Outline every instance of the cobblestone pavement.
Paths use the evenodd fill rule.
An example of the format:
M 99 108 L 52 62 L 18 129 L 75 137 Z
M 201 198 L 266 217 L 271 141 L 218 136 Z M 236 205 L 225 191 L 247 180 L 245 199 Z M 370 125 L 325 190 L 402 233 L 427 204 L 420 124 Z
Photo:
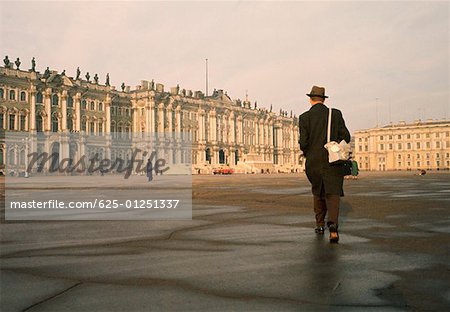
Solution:
M 332 246 L 324 236 L 316 236 L 313 231 L 312 199 L 308 182 L 303 174 L 193 176 L 193 221 L 5 221 L 1 222 L 1 311 L 302 311 L 425 311 L 450 310 L 450 173 L 429 173 L 424 176 L 415 176 L 413 172 L 393 173 L 363 173 L 358 180 L 345 180 L 345 196 L 341 202 L 340 243 Z M 109 177 L 98 177 L 94 185 Z M 39 190 L 27 189 L 31 194 Z

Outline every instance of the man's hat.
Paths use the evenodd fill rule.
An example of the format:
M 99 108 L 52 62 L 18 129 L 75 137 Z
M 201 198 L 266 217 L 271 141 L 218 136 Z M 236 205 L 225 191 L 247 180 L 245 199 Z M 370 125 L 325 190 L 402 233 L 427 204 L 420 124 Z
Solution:
M 329 97 L 325 95 L 325 88 L 323 87 L 313 86 L 311 92 L 309 94 L 305 94 L 310 97 L 316 97 L 327 98 Z

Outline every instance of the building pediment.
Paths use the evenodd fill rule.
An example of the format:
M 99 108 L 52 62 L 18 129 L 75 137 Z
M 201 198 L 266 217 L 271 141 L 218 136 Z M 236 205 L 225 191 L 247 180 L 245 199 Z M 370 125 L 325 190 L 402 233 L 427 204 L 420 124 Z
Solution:
M 64 75 L 58 74 L 55 73 L 50 76 L 47 81 L 48 83 L 52 83 L 58 85 L 58 86 L 63 85 L 70 87 L 74 86 L 73 85 L 73 81 L 72 83 L 71 79 Z

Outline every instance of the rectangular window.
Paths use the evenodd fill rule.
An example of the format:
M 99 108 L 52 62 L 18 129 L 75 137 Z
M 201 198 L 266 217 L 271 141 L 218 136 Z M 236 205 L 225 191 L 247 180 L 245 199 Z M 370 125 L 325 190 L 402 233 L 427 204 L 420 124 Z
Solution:
M 407 149 L 410 150 L 411 148 L 411 143 L 407 143 Z
M 400 141 L 401 137 L 402 139 L 401 135 L 397 135 L 399 136 L 397 137 Z
M 407 139 L 410 139 L 411 138 L 410 134 L 407 134 Z
M 416 134 L 416 139 L 419 139 L 420 138 L 420 134 Z
M 428 133 L 426 133 L 426 138 L 430 138 L 430 134 Z
M 94 132 L 95 125 L 94 122 L 91 122 L 90 125 L 90 129 L 89 130 L 92 135 Z
M 391 135 L 389 135 L 389 140 L 392 140 L 393 136 Z
M 428 150 L 431 146 L 430 142 L 426 142 L 426 147 Z
M 416 144 L 416 148 L 419 149 L 420 149 L 420 142 L 417 142 Z
M 368 146 L 366 144 L 365 146 L 365 150 L 367 153 L 368 149 Z
M 0 129 L 3 129 L 4 127 L 4 114 L 2 113 L 0 113 Z
M 399 150 L 402 149 L 402 144 L 400 143 L 398 143 L 398 147 L 397 147 Z
M 391 142 L 389 145 L 389 150 L 392 150 L 393 149 L 393 145 Z
M 380 144 L 380 150 L 382 150 L 383 152 L 384 148 L 384 144 Z
M 357 147 L 359 148 L 359 152 L 362 152 L 362 146 L 360 145 Z
M 440 142 L 436 142 L 436 148 L 440 148 Z
M 380 140 L 383 140 L 385 138 L 382 136 L 380 136 Z
M 435 133 L 435 138 L 439 138 L 440 136 L 440 134 L 439 133 Z

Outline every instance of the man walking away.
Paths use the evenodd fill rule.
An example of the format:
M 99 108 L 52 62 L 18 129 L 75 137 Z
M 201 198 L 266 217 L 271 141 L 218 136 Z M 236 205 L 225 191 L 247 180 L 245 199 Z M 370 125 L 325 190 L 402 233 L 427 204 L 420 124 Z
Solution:
M 306 158 L 306 174 L 312 186 L 316 227 L 315 232 L 319 234 L 324 234 L 325 226 L 325 217 L 328 212 L 328 220 L 327 224 L 330 234 L 329 238 L 331 243 L 337 243 L 339 239 L 338 230 L 338 223 L 340 196 L 344 196 L 343 189 L 343 168 L 338 165 L 333 165 L 329 163 L 328 156 L 328 152 L 324 146 L 327 142 L 327 125 L 329 108 L 323 104 L 325 99 L 329 97 L 325 95 L 325 88 L 316 86 L 313 86 L 311 92 L 307 95 L 310 99 L 311 108 L 299 117 L 299 124 L 300 138 L 299 140 L 300 148 Z M 332 108 L 331 133 L 330 141 L 334 141 L 339 142 L 343 140 L 350 143 L 350 134 L 345 124 L 341 111 Z

